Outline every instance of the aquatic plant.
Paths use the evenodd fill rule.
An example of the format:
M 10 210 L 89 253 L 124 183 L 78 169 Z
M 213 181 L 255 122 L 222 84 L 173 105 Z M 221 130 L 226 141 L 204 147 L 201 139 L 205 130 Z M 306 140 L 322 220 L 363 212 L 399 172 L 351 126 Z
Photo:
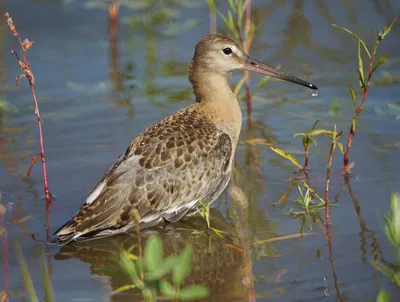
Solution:
M 117 294 L 133 288 L 139 289 L 146 301 L 156 301 L 157 296 L 160 294 L 165 298 L 173 299 L 171 301 L 186 301 L 205 298 L 210 294 L 206 287 L 199 285 L 190 285 L 182 288 L 185 279 L 190 273 L 192 269 L 193 255 L 193 249 L 189 246 L 185 247 L 179 255 L 174 255 L 164 258 L 163 244 L 159 236 L 153 236 L 146 241 L 143 252 L 143 256 L 138 256 L 132 253 L 134 246 L 127 250 L 123 248 L 121 250 L 119 263 L 121 268 L 131 283 L 123 286 L 112 292 L 112 294 Z M 171 276 L 172 284 L 166 278 L 167 274 Z
M 14 244 L 14 249 L 16 253 L 18 260 L 19 265 L 22 273 L 22 278 L 24 285 L 25 290 L 29 298 L 29 301 L 33 302 L 40 301 L 36 291 L 31 277 L 30 272 L 21 248 L 20 244 L 16 241 Z M 45 296 L 44 300 L 48 302 L 52 302 L 56 300 L 55 299 L 54 293 L 52 288 L 52 284 L 47 265 L 46 264 L 43 252 L 40 249 L 39 262 L 43 285 L 44 294 Z
M 23 40 L 17 30 L 13 21 L 8 12 L 6 12 L 5 15 L 7 24 L 11 32 L 17 39 L 19 43 L 23 56 L 21 60 L 18 54 L 15 50 L 11 50 L 11 54 L 16 58 L 20 68 L 24 72 L 16 77 L 16 84 L 19 88 L 19 81 L 25 77 L 28 81 L 31 89 L 34 105 L 34 113 L 37 118 L 39 134 L 40 154 L 42 164 L 43 182 L 46 201 L 46 218 L 49 231 L 50 223 L 48 213 L 51 202 L 52 197 L 49 188 L 47 175 L 45 154 L 44 147 L 42 126 L 43 122 L 40 115 L 39 107 L 37 99 L 35 92 L 35 79 L 30 65 L 27 58 L 27 52 L 32 46 L 34 42 L 27 39 Z M 28 176 L 31 169 L 36 160 L 37 156 L 36 154 L 32 159 L 31 163 L 28 169 Z
M 357 40 L 358 46 L 357 54 L 358 58 L 358 71 L 359 85 L 363 94 L 361 102 L 357 102 L 357 98 L 355 90 L 351 83 L 349 84 L 349 88 L 354 108 L 354 114 L 352 120 L 352 122 L 347 140 L 346 149 L 344 155 L 344 171 L 347 173 L 351 171 L 352 166 L 349 162 L 349 153 L 355 135 L 357 119 L 365 104 L 368 94 L 372 78 L 376 70 L 383 64 L 384 64 L 387 58 L 384 56 L 380 57 L 379 61 L 375 64 L 375 60 L 378 48 L 381 42 L 391 30 L 397 19 L 397 16 L 390 25 L 382 30 L 376 37 L 375 44 L 371 52 L 368 48 L 365 42 L 357 35 L 348 29 L 347 29 L 336 24 L 331 24 L 334 26 L 346 32 L 352 36 Z M 365 77 L 364 66 L 362 55 L 362 48 L 369 58 L 367 78 Z
M 390 199 L 390 209 L 389 213 L 385 215 L 385 224 L 384 228 L 386 236 L 388 240 L 396 251 L 397 253 L 397 265 L 390 265 L 381 263 L 376 260 L 373 262 L 373 266 L 379 271 L 383 274 L 392 282 L 398 287 L 400 287 L 400 272 L 399 268 L 400 262 L 400 192 L 392 192 Z M 378 295 L 376 301 L 379 302 L 391 302 L 390 296 L 385 290 L 381 290 Z

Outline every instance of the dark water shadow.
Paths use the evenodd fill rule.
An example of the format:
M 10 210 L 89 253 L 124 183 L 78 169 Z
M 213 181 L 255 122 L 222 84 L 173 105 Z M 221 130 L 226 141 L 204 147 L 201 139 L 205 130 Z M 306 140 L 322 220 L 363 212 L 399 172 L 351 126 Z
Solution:
M 218 209 L 211 209 L 211 225 L 216 228 L 225 232 L 224 240 L 214 234 L 208 235 L 204 232 L 206 227 L 204 219 L 199 216 L 193 217 L 188 220 L 168 225 L 164 229 L 158 228 L 147 229 L 142 232 L 142 238 L 145 242 L 149 236 L 155 234 L 159 235 L 163 242 L 165 256 L 180 254 L 185 246 L 189 245 L 193 246 L 194 261 L 192 272 L 185 281 L 185 285 L 202 284 L 209 289 L 210 295 L 205 301 L 247 301 L 247 288 L 242 283 L 245 272 L 245 263 L 244 254 L 240 242 L 231 225 L 227 223 Z M 95 240 L 77 242 L 61 248 L 55 256 L 55 260 L 62 260 L 77 259 L 90 265 L 91 275 L 107 277 L 112 291 L 124 285 L 129 284 L 129 280 L 123 278 L 121 274 L 116 273 L 119 269 L 118 259 L 121 247 L 128 248 L 137 243 L 136 232 L 124 234 Z M 137 301 L 141 293 L 135 289 L 110 297 L 110 301 Z

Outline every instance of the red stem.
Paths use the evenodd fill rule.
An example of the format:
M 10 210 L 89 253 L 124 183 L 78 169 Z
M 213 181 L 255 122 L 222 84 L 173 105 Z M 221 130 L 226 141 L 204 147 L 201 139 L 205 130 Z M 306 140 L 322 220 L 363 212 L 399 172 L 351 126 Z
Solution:
M 309 147 L 308 145 L 305 149 L 305 160 L 303 169 L 307 172 L 308 170 L 309 153 Z
M 374 48 L 373 52 L 371 55 L 368 74 L 368 79 L 366 84 L 364 88 L 363 98 L 361 102 L 357 108 L 355 109 L 355 113 L 353 119 L 355 119 L 356 120 L 363 108 L 368 95 L 369 88 L 371 80 L 373 73 L 373 65 L 378 45 L 376 44 Z M 345 173 L 346 173 L 350 172 L 351 168 L 349 166 L 349 154 L 353 139 L 354 139 L 355 134 L 355 130 L 352 122 L 347 140 L 346 148 L 344 156 L 344 169 Z
M 31 89 L 35 107 L 35 113 L 37 117 L 38 123 L 39 134 L 40 148 L 40 152 L 42 164 L 43 180 L 45 194 L 46 198 L 46 201 L 49 205 L 51 202 L 51 195 L 49 190 L 47 174 L 45 155 L 43 139 L 42 122 L 40 115 L 39 107 L 38 104 L 34 88 L 34 85 L 30 82 Z M 50 222 L 48 218 L 48 211 L 46 211 L 46 219 L 48 223 Z M 49 223 L 47 227 L 50 227 Z
M 21 38 L 14 25 L 11 18 L 8 13 L 5 13 L 9 27 L 13 35 L 17 37 L 22 51 L 23 57 L 23 62 L 21 62 L 16 52 L 12 50 L 12 54 L 17 58 L 20 68 L 24 73 L 30 85 L 35 108 L 34 111 L 38 121 L 40 152 L 42 164 L 43 182 L 46 200 L 46 216 L 47 230 L 47 235 L 49 235 L 50 223 L 48 207 L 51 203 L 51 195 L 49 190 L 47 174 L 44 146 L 43 139 L 42 122 L 39 109 L 34 87 L 35 83 L 33 74 L 31 70 L 31 67 L 28 61 L 26 53 L 30 46 L 33 42 L 25 41 L 29 43 L 24 45 L 24 43 Z M 17 77 L 17 85 L 19 78 L 21 77 Z
M 326 175 L 325 190 L 325 216 L 327 228 L 330 224 L 329 209 L 329 187 L 331 172 L 331 167 L 333 156 L 334 151 L 336 147 L 336 142 L 339 136 L 339 135 L 335 133 L 335 137 L 332 140 L 330 151 L 328 159 L 328 163 Z

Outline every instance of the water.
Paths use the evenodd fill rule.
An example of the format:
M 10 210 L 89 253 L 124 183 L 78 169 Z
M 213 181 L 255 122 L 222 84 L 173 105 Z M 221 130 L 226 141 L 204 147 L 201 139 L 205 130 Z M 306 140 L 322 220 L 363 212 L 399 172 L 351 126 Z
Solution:
M 396 263 L 396 256 L 382 229 L 391 191 L 400 191 L 399 137 L 395 109 L 399 99 L 399 25 L 383 40 L 378 53 L 390 57 L 384 66 L 377 71 L 364 109 L 359 118 L 350 157 L 355 164 L 347 184 L 330 211 L 332 246 L 328 245 L 324 226 L 316 216 L 312 225 L 301 216 L 295 218 L 286 214 L 302 210 L 294 201 L 299 194 L 288 180 L 293 177 L 294 165 L 268 149 L 270 144 L 293 154 L 303 164 L 301 137 L 292 138 L 296 132 L 309 132 L 316 119 L 320 120 L 317 129 L 332 129 L 334 124 L 343 133 L 342 142 L 346 140 L 353 114 L 353 106 L 348 87 L 349 82 L 358 87 L 357 43 L 354 39 L 330 24 L 335 23 L 351 29 L 373 46 L 374 31 L 389 24 L 400 7 L 396 1 L 347 2 L 342 1 L 254 1 L 253 18 L 260 25 L 249 54 L 272 66 L 281 65 L 283 70 L 316 84 L 322 93 L 312 99 L 307 88 L 283 82 L 268 81 L 262 88 L 256 88 L 261 76 L 251 76 L 253 108 L 252 123 L 247 118 L 245 101 L 241 102 L 244 115 L 243 127 L 236 157 L 236 171 L 230 187 L 216 202 L 212 214 L 212 224 L 228 233 L 224 240 L 196 235 L 176 229 L 187 225 L 178 224 L 165 231 L 153 230 L 162 237 L 166 254 L 177 254 L 187 244 L 193 244 L 196 265 L 186 283 L 207 285 L 212 295 L 207 301 L 248 301 L 248 287 L 254 277 L 257 301 L 364 301 L 375 298 L 380 289 L 387 289 L 395 301 L 400 295 L 399 290 L 371 265 L 374 259 Z M 99 1 L 23 1 L 0 3 L 10 12 L 22 36 L 37 41 L 28 53 L 35 77 L 44 131 L 50 190 L 56 198 L 50 212 L 52 233 L 75 213 L 92 188 L 134 137 L 155 121 L 194 102 L 186 74 L 195 43 L 210 30 L 207 6 L 199 1 L 186 6 L 172 5 L 168 7 L 168 23 L 154 17 L 154 3 L 149 9 L 135 10 L 131 1 L 123 2 L 120 9 L 118 40 L 109 39 L 108 13 Z M 18 45 L 2 23 L 0 30 L 1 57 L 0 62 L 0 101 L 7 110 L 0 111 L 0 190 L 7 213 L 5 217 L 7 233 L 9 274 L 1 273 L 1 285 L 8 280 L 13 302 L 26 295 L 21 279 L 22 275 L 14 247 L 15 241 L 20 244 L 40 300 L 45 299 L 39 265 L 42 251 L 51 272 L 51 280 L 57 301 L 101 300 L 127 281 L 107 270 L 116 267 L 120 244 L 128 246 L 137 242 L 132 234 L 60 248 L 56 246 L 45 247 L 31 240 L 31 232 L 41 239 L 46 237 L 46 219 L 40 163 L 34 165 L 30 178 L 25 175 L 32 157 L 38 150 L 37 130 L 29 87 L 23 82 L 19 90 L 14 85 L 19 69 L 9 51 Z M 330 142 L 330 137 L 315 136 L 317 144 L 310 147 L 310 184 L 322 197 Z M 330 201 L 334 202 L 343 185 L 341 151 L 335 150 L 330 187 Z M 138 300 L 138 291 L 112 296 L 113 302 Z M 286 235 L 296 237 L 263 243 L 267 240 Z M 201 228 L 205 224 L 199 218 L 190 225 Z M 221 0 L 220 10 L 225 14 L 229 6 Z M 311 235 L 296 238 L 302 228 Z M 235 73 L 232 81 L 240 81 L 241 73 Z M 289 196 L 285 201 L 277 203 L 286 192 Z M 357 93 L 358 103 L 363 95 Z

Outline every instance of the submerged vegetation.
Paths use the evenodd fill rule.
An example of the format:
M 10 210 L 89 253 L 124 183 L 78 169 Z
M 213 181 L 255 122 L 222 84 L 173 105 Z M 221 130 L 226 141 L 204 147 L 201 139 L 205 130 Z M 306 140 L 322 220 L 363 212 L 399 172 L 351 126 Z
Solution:
M 202 203 L 200 215 L 211 232 L 181 233 L 192 229 L 190 225 L 177 228 L 175 237 L 188 236 L 182 245 L 167 253 L 165 246 L 177 238 L 152 235 L 144 242 L 138 228 L 136 244 L 119 241 L 119 248 L 105 245 L 108 252 L 116 254 L 117 268 L 107 262 L 110 254 L 97 258 L 96 248 L 81 247 L 74 257 L 82 260 L 81 254 L 92 254 L 102 269 L 91 269 L 92 274 L 121 280 L 108 289 L 107 300 L 117 300 L 124 295 L 147 301 L 169 300 L 184 301 L 215 298 L 211 286 L 216 280 L 229 279 L 222 292 L 243 297 L 247 301 L 278 298 L 291 290 L 289 285 L 308 281 L 283 261 L 270 265 L 271 259 L 285 255 L 279 242 L 323 233 L 323 246 L 329 248 L 329 257 L 324 257 L 325 248 L 317 248 L 315 260 L 328 259 L 332 268 L 332 277 L 327 277 L 314 291 L 326 296 L 336 294 L 337 301 L 346 301 L 349 292 L 342 293 L 349 280 L 341 280 L 335 262 L 334 228 L 340 225 L 339 215 L 330 216 L 330 212 L 348 211 L 349 204 L 339 206 L 340 197 L 347 189 L 350 208 L 352 203 L 360 229 L 358 235 L 362 263 L 370 256 L 377 288 L 381 289 L 377 275 L 385 276 L 395 287 L 400 287 L 400 193 L 391 194 L 390 211 L 385 217 L 384 233 L 398 256 L 392 264 L 386 261 L 374 230 L 361 215 L 364 200 L 359 202 L 353 189 L 372 190 L 367 182 L 359 184 L 359 175 L 353 168 L 355 163 L 362 165 L 363 154 L 349 152 L 358 142 L 354 139 L 356 131 L 363 131 L 360 121 L 368 96 L 378 85 L 393 86 L 399 83 L 399 74 L 384 69 L 380 78 L 378 72 L 386 67 L 391 58 L 385 55 L 378 56 L 382 41 L 392 31 L 399 35 L 396 20 L 388 12 L 393 4 L 375 2 L 388 25 L 376 35 L 373 46 L 369 48 L 371 41 L 354 20 L 350 22 L 354 32 L 335 24 L 331 34 L 344 42 L 347 34 L 356 41 L 354 48 L 346 46 L 343 51 L 312 42 L 312 25 L 305 12 L 306 1 L 275 1 L 261 5 L 250 0 L 205 1 L 117 0 L 106 2 L 99 0 L 84 1 L 64 0 L 63 5 L 77 5 L 89 10 L 100 10 L 109 13 L 110 87 L 99 84 L 92 87 L 106 87 L 117 107 L 123 107 L 130 122 L 123 125 L 128 128 L 137 117 L 136 106 L 144 98 L 157 109 L 179 102 L 192 101 L 192 90 L 180 81 L 187 74 L 187 62 L 174 53 L 183 50 L 171 43 L 171 51 L 161 48 L 166 39 L 190 35 L 200 26 L 206 26 L 202 33 L 222 33 L 235 38 L 247 52 L 268 50 L 265 58 L 277 59 L 276 64 L 285 64 L 286 57 L 299 64 L 309 79 L 328 87 L 330 76 L 317 71 L 319 60 L 315 58 L 315 66 L 307 66 L 308 57 L 295 53 L 302 47 L 311 50 L 311 54 L 322 54 L 325 71 L 338 62 L 354 62 L 351 67 L 357 67 L 357 85 L 345 83 L 343 78 L 332 86 L 336 90 L 346 90 L 345 104 L 339 93 L 327 96 L 331 103 L 316 113 L 297 112 L 297 105 L 310 98 L 297 91 L 294 97 L 291 91 L 278 90 L 280 95 L 263 96 L 273 81 L 266 75 L 252 85 L 247 72 L 229 80 L 233 91 L 248 113 L 244 121 L 243 138 L 238 147 L 243 156 L 236 159 L 232 185 L 221 198 L 221 217 L 229 221 L 228 226 L 236 236 L 211 224 L 212 209 Z M 53 270 L 54 250 L 47 246 L 43 250 L 35 244 L 34 253 L 27 253 L 24 247 L 26 238 L 9 231 L 21 221 L 24 236 L 31 233 L 31 224 L 42 219 L 35 211 L 31 219 L 26 219 L 23 199 L 30 195 L 1 196 L 9 187 L 0 188 L 0 227 L 2 239 L 3 273 L 3 290 L 0 294 L 0 300 L 56 301 L 57 293 Z M 14 183 L 15 191 L 41 196 L 35 190 L 35 161 L 41 159 L 43 184 L 46 200 L 46 238 L 50 236 L 50 207 L 52 196 L 49 189 L 43 140 L 52 141 L 42 133 L 43 124 L 34 85 L 43 85 L 37 97 L 45 99 L 48 92 L 52 101 L 58 101 L 47 86 L 44 73 L 36 81 L 26 55 L 34 42 L 20 37 L 10 16 L 6 14 L 7 26 L 21 47 L 20 54 L 12 52 L 22 72 L 17 78 L 17 85 L 22 78 L 27 78 L 34 102 L 34 113 L 38 122 L 40 153 L 25 151 L 24 156 L 15 157 L 29 169 L 18 168 L 10 152 L 20 153 L 18 141 L 22 136 L 30 144 L 36 140 L 31 137 L 25 138 L 26 129 L 22 131 L 8 121 L 7 116 L 26 113 L 0 91 L 0 158 L 7 166 L 7 179 L 20 178 L 24 186 Z M 372 104 L 377 115 L 400 120 L 399 100 L 392 99 L 382 105 Z M 277 29 L 265 20 L 278 18 L 273 14 L 282 7 L 291 8 L 282 37 L 278 37 Z M 281 123 L 275 121 L 275 108 L 283 109 L 282 115 L 288 114 L 286 105 L 294 107 L 292 115 L 283 126 L 290 132 L 284 140 L 276 135 Z M 217 249 L 230 251 L 221 259 L 211 244 L 194 247 L 188 234 L 221 242 Z M 325 1 L 317 1 L 316 8 L 328 24 L 337 23 Z M 84 95 L 90 82 L 81 83 L 65 78 L 65 88 Z M 89 146 L 87 141 L 74 142 L 67 134 L 68 146 L 64 154 L 51 143 L 51 156 L 56 161 L 55 149 L 65 156 L 73 152 L 72 145 Z M 106 129 L 100 138 L 90 135 L 89 143 L 109 145 L 117 141 L 104 139 L 117 133 Z M 200 266 L 210 257 L 211 266 L 224 261 L 232 265 L 217 267 L 213 275 L 206 275 Z M 10 281 L 10 272 L 14 274 L 14 267 L 18 267 L 23 291 Z M 350 20 L 358 13 L 353 4 L 342 1 Z M 294 224 L 295 230 L 280 227 L 273 214 Z M 390 302 L 390 293 L 382 288 L 376 302 Z M 41 54 L 35 57 L 35 72 L 41 71 Z M 295 171 L 285 183 L 279 171 Z M 201 8 L 209 13 L 209 19 L 198 16 Z M 82 124 L 71 122 L 68 129 L 80 129 Z M 268 259 L 266 266 L 252 270 L 262 260 Z M 269 31 L 268 40 L 256 36 L 264 31 Z M 343 167 L 335 162 L 339 153 L 343 156 Z M 10 91 L 0 73 L 5 95 Z M 75 46 L 64 44 L 59 44 L 72 53 Z M 391 142 L 390 149 L 399 150 L 399 142 Z M 270 160 L 268 170 L 262 167 L 266 156 Z M 59 111 L 47 112 L 47 116 L 58 116 L 63 107 Z M 379 159 L 380 164 L 390 166 L 390 161 Z M 343 170 L 343 179 L 337 176 L 336 170 Z M 372 151 L 377 153 L 389 150 L 383 148 Z M 187 280 L 195 273 L 195 282 Z M 30 20 L 24 20 L 24 27 L 28 27 Z M 382 146 L 379 136 L 375 146 Z M 61 202 L 55 209 L 65 209 Z M 122 32 L 125 44 L 119 41 Z M 42 49 L 46 57 L 50 50 Z M 202 251 L 195 256 L 196 247 Z M 61 71 L 56 77 L 65 77 Z M 33 273 L 36 267 L 41 274 Z M 276 54 L 269 52 L 276 47 Z M 67 106 L 73 106 L 70 98 Z

